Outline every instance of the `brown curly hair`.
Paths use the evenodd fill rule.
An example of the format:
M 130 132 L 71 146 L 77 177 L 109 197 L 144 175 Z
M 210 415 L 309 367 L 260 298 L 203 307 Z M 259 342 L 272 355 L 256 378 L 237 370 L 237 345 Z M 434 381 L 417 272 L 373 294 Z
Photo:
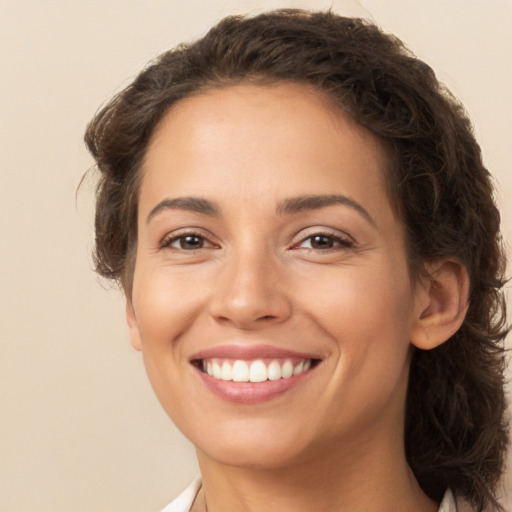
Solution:
M 464 109 L 437 80 L 432 69 L 412 55 L 400 40 L 364 20 L 341 17 L 333 13 L 278 10 L 252 17 L 227 17 L 197 41 L 162 54 L 93 118 L 84 137 L 101 173 L 97 192 L 95 264 L 100 275 L 119 281 L 129 297 L 135 260 L 137 199 L 141 165 L 152 133 L 172 103 L 210 88 L 245 82 L 262 84 L 289 81 L 307 83 L 322 91 L 358 122 L 380 138 L 388 156 L 387 182 L 392 205 L 406 229 L 409 262 L 413 276 L 421 272 L 425 262 L 445 257 L 458 258 L 467 268 L 471 285 L 468 313 L 460 330 L 442 345 L 431 351 L 416 350 L 412 360 L 406 410 L 405 443 L 408 461 L 425 493 L 439 502 L 447 486 L 473 503 L 479 512 L 489 504 L 500 511 L 494 492 L 502 472 L 508 439 L 503 375 L 505 364 L 503 342 L 507 332 L 503 293 L 505 261 L 499 229 L 500 217 L 493 198 L 492 178 L 482 163 L 481 153 Z

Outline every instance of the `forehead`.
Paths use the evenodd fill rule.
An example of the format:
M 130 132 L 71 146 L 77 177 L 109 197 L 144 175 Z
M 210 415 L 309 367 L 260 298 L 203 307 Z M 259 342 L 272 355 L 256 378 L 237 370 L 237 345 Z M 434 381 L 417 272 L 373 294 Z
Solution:
M 290 195 L 339 192 L 356 193 L 362 199 L 370 193 L 369 201 L 385 200 L 385 160 L 380 141 L 346 114 L 325 95 L 306 85 L 286 83 L 262 86 L 245 84 L 213 89 L 179 101 L 168 111 L 154 132 L 147 151 L 143 169 L 141 200 L 151 197 L 154 202 L 161 198 L 165 188 L 174 195 L 189 195 L 206 196 L 232 193 L 232 197 L 259 198 L 286 193 Z

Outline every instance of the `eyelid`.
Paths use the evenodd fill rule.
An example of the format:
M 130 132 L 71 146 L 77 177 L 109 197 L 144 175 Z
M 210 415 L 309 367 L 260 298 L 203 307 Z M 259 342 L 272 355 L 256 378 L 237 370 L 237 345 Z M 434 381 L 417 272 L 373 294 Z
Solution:
M 301 245 L 307 240 L 317 236 L 323 236 L 328 237 L 339 243 L 339 247 L 344 248 L 353 247 L 356 243 L 352 236 L 346 233 L 335 229 L 317 226 L 319 227 L 312 227 L 302 231 L 298 234 L 296 238 L 300 236 L 299 240 L 293 243 L 291 247 L 292 250 L 302 249 Z M 308 249 L 322 252 L 326 252 L 329 250 L 336 250 L 337 246 L 333 248 L 323 250 L 311 248 L 305 248 Z
M 208 233 L 205 233 L 202 228 L 192 227 L 188 227 L 186 228 L 182 228 L 168 233 L 158 242 L 158 249 L 164 249 L 169 248 L 184 252 L 193 252 L 193 249 L 187 251 L 182 249 L 171 247 L 172 243 L 182 238 L 189 236 L 195 236 L 204 240 L 208 245 L 208 247 L 202 247 L 195 250 L 214 248 L 218 248 L 220 245 L 212 241 L 213 236 Z

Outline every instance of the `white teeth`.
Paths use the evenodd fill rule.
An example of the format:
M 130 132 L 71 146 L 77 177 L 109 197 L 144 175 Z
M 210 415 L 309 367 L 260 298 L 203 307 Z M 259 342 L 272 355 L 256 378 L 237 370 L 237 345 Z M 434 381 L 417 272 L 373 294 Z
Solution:
M 297 375 L 303 372 L 303 368 L 304 364 L 305 363 L 301 362 L 294 367 L 293 371 L 293 375 Z
M 213 378 L 227 381 L 256 383 L 268 380 L 272 381 L 289 378 L 305 372 L 311 367 L 311 359 L 301 361 L 294 366 L 291 360 L 285 360 L 282 364 L 277 360 L 272 360 L 267 366 L 264 361 L 260 360 L 249 362 L 242 360 L 237 360 L 232 364 L 227 361 L 220 361 L 216 359 L 202 361 L 202 367 L 203 371 Z
M 249 382 L 249 368 L 246 362 L 241 360 L 236 360 L 233 366 L 232 380 L 238 382 Z M 229 379 L 222 379 L 225 380 L 231 380 Z M 228 364 L 227 362 L 223 364 Z
M 267 368 L 263 361 L 257 360 L 251 364 L 250 368 L 250 372 L 249 381 L 252 382 L 263 382 L 267 380 Z
M 221 378 L 221 368 L 219 364 L 215 361 L 212 364 L 212 368 L 213 376 L 214 378 L 219 379 Z
M 280 364 L 276 361 L 274 359 L 269 365 L 267 371 L 269 380 L 278 380 L 282 377 Z
M 293 374 L 293 364 L 288 359 L 283 365 L 281 370 L 282 378 L 288 378 L 292 376 Z
M 221 369 L 221 379 L 227 381 L 232 380 L 232 367 L 228 362 L 224 362 Z

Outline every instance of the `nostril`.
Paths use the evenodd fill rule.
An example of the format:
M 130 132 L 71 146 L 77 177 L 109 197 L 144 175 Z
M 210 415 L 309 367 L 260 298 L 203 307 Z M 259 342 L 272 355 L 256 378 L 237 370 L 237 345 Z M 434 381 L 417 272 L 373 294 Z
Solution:
M 269 325 L 273 322 L 285 321 L 290 316 L 291 307 L 285 293 L 262 289 L 258 285 L 231 286 L 226 292 L 221 291 L 213 296 L 209 308 L 209 312 L 216 321 L 224 324 L 231 323 L 242 329 L 250 329 L 260 326 Z

